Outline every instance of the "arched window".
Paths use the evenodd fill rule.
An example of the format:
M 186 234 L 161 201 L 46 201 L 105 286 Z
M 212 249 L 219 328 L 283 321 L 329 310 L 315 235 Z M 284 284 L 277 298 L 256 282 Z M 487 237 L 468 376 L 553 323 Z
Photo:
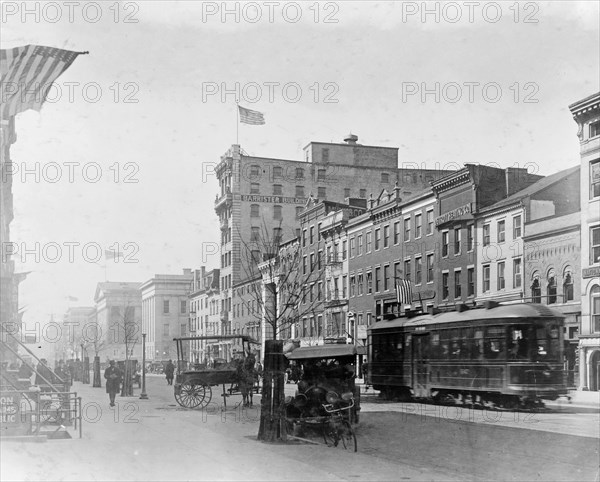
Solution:
M 563 302 L 574 301 L 573 280 L 572 268 L 569 266 L 567 266 L 564 271 L 563 276 Z
M 531 285 L 531 290 L 532 302 L 535 303 L 541 303 L 541 287 L 539 279 L 539 275 L 536 273 L 534 273 Z
M 555 304 L 557 301 L 557 288 L 556 277 L 554 269 L 549 269 L 547 277 L 547 304 Z
M 596 285 L 590 290 L 590 307 L 591 329 L 592 333 L 600 333 L 600 286 Z

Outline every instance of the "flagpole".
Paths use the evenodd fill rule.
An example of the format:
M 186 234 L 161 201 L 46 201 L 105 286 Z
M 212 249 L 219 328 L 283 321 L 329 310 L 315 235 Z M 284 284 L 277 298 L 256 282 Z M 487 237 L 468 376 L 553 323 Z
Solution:
M 236 102 L 236 144 L 239 145 L 239 105 L 237 99 Z

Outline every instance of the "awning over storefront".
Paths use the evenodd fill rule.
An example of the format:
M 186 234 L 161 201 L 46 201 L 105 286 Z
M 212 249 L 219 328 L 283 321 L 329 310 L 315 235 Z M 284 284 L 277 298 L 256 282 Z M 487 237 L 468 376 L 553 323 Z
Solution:
M 286 355 L 291 360 L 318 358 L 334 358 L 346 356 L 353 356 L 357 354 L 357 347 L 349 344 L 329 344 L 327 345 L 323 345 L 307 347 L 301 347 Z

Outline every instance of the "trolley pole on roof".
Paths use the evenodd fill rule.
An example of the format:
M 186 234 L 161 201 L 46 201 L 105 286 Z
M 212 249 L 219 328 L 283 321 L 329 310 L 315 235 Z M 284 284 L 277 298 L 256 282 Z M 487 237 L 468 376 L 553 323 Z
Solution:
M 145 400 L 149 399 L 146 390 L 146 361 L 145 357 L 146 349 L 146 335 L 144 332 L 142 335 L 143 352 L 142 355 L 142 392 L 139 398 Z

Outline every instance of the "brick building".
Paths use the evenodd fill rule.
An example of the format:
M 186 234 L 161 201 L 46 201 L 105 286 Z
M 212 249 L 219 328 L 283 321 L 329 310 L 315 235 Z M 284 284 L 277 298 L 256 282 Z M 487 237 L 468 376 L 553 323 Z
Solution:
M 290 239 L 298 235 L 299 218 L 310 195 L 320 200 L 343 202 L 347 198 L 366 198 L 369 192 L 391 189 L 398 182 L 401 195 L 406 196 L 426 188 L 431 180 L 448 173 L 443 171 L 420 169 L 398 169 L 398 148 L 360 145 L 356 136 L 349 135 L 343 144 L 311 142 L 304 149 L 304 157 L 301 161 L 266 158 L 246 155 L 238 145 L 233 145 L 215 168 L 220 188 L 215 201 L 215 210 L 219 218 L 221 233 L 220 267 L 221 311 L 231 324 L 236 322 L 231 315 L 233 305 L 238 303 L 233 300 L 233 286 L 254 276 L 256 269 L 249 266 L 253 263 L 261 262 L 276 254 L 276 243 L 265 243 L 265 239 Z M 271 246 L 270 252 L 266 252 L 267 245 Z M 248 256 L 255 251 L 257 255 Z
M 475 247 L 476 233 L 479 229 L 476 225 L 476 219 L 482 209 L 488 207 L 539 180 L 541 176 L 530 175 L 525 169 L 515 168 L 502 169 L 484 165 L 466 164 L 464 168 L 432 183 L 432 188 L 437 198 L 435 223 L 440 252 L 438 267 L 441 272 L 435 284 L 438 295 L 438 305 L 452 305 L 456 303 L 466 302 L 475 303 L 478 261 Z M 483 242 L 488 242 L 490 235 L 482 224 L 480 231 Z

